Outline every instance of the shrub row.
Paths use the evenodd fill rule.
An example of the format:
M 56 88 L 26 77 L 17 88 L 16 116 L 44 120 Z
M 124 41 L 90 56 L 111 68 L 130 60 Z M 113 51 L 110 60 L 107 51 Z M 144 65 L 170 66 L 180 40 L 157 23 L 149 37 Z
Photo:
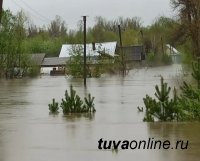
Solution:
M 77 96 L 75 89 L 74 91 L 73 86 L 70 86 L 70 90 L 69 93 L 66 89 L 65 93 L 65 97 L 66 98 L 62 99 L 60 106 L 62 108 L 63 112 L 63 114 L 76 113 L 91 113 L 96 111 L 94 107 L 94 97 L 92 97 L 90 93 L 82 100 L 78 94 Z M 59 103 L 55 101 L 55 100 L 53 97 L 52 103 L 48 105 L 51 113 L 58 113 L 59 107 Z

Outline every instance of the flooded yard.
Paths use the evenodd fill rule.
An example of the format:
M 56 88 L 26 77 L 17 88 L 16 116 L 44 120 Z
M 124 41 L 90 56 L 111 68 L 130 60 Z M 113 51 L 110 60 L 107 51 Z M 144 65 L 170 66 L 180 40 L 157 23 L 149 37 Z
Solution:
M 178 123 L 174 122 L 164 123 L 147 123 L 142 121 L 145 113 L 138 113 L 137 105 L 143 106 L 143 98 L 146 94 L 153 95 L 155 85 L 160 83 L 160 75 L 162 75 L 169 84 L 173 86 L 181 83 L 181 65 L 173 65 L 162 67 L 137 69 L 130 71 L 126 77 L 116 76 L 103 76 L 98 79 L 95 78 L 87 79 L 87 89 L 83 88 L 83 79 L 73 79 L 62 76 L 57 77 L 43 76 L 33 79 L 0 80 L 0 161 L 122 161 L 120 160 L 129 161 L 170 161 L 199 161 L 200 155 L 200 123 L 196 122 L 188 122 Z M 80 116 L 63 116 L 61 109 L 59 115 L 53 115 L 49 114 L 48 105 L 54 97 L 59 103 L 64 96 L 65 91 L 72 84 L 80 96 L 84 97 L 86 93 L 91 93 L 95 98 L 95 107 L 97 111 L 94 115 Z M 109 140 L 148 140 L 148 138 L 154 138 L 162 140 L 167 139 L 172 142 L 180 139 L 189 141 L 189 146 L 187 150 L 174 150 L 176 149 L 165 150 L 161 149 L 153 150 L 142 149 L 138 150 L 119 150 L 116 153 L 111 150 L 98 150 L 98 140 L 102 138 Z

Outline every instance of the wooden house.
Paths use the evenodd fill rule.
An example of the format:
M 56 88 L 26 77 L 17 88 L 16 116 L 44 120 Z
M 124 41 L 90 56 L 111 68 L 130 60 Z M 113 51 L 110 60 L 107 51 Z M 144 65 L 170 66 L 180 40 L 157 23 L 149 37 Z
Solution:
M 143 45 L 133 45 L 129 46 L 124 46 L 121 48 L 120 46 L 118 49 L 118 53 L 123 53 L 124 57 L 126 62 L 130 62 L 139 61 L 145 60 L 145 54 L 144 50 L 145 52 Z

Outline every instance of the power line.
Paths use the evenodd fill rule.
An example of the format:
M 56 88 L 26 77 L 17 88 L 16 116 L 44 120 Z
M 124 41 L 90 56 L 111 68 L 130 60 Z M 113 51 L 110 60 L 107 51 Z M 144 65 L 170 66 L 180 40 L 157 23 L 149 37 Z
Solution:
M 31 16 L 36 17 L 34 18 L 39 18 L 41 22 L 42 21 L 43 22 L 44 21 L 49 23 L 51 20 L 50 20 L 46 18 L 45 18 L 39 14 L 38 13 L 36 14 L 31 8 L 32 12 L 32 13 L 29 12 Z M 25 11 L 27 11 L 27 10 L 23 8 L 25 7 L 23 7 L 14 0 L 11 1 L 21 9 Z M 34 13 L 33 14 L 33 12 L 34 12 Z
M 23 2 L 25 6 L 26 6 L 36 14 L 45 19 L 49 21 L 52 21 L 50 19 L 46 17 L 41 14 L 36 10 L 34 9 L 24 1 L 22 0 L 21 0 L 22 4 Z

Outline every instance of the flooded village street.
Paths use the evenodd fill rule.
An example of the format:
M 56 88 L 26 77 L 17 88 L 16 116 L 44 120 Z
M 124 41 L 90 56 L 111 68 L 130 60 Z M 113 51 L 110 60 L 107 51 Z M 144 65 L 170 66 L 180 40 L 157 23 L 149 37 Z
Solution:
M 8 80 L 0 79 L 0 161 L 95 161 L 147 161 L 199 161 L 200 155 L 200 123 L 196 122 L 165 122 L 149 123 L 143 122 L 144 113 L 139 113 L 137 107 L 143 105 L 143 98 L 146 94 L 153 95 L 155 92 L 154 88 L 156 84 L 160 84 L 160 75 L 162 75 L 171 86 L 179 85 L 182 81 L 181 72 L 181 65 L 172 65 L 170 66 L 137 69 L 131 70 L 126 77 L 105 75 L 100 78 L 93 78 L 87 79 L 87 89 L 84 88 L 82 79 L 74 79 L 63 76 L 54 77 L 47 75 L 32 79 L 28 78 Z M 61 109 L 59 115 L 53 115 L 49 114 L 48 105 L 54 97 L 59 103 L 64 96 L 65 91 L 72 84 L 80 96 L 84 97 L 86 93 L 91 93 L 95 98 L 95 107 L 97 111 L 94 115 L 86 116 L 64 116 Z M 148 138 L 152 138 L 164 140 L 167 139 L 172 142 L 180 139 L 189 141 L 189 146 L 187 150 L 177 150 L 173 149 L 167 150 L 160 149 L 154 150 L 120 150 L 117 152 L 102 150 L 98 150 L 98 140 L 102 138 L 109 140 L 148 140 Z

